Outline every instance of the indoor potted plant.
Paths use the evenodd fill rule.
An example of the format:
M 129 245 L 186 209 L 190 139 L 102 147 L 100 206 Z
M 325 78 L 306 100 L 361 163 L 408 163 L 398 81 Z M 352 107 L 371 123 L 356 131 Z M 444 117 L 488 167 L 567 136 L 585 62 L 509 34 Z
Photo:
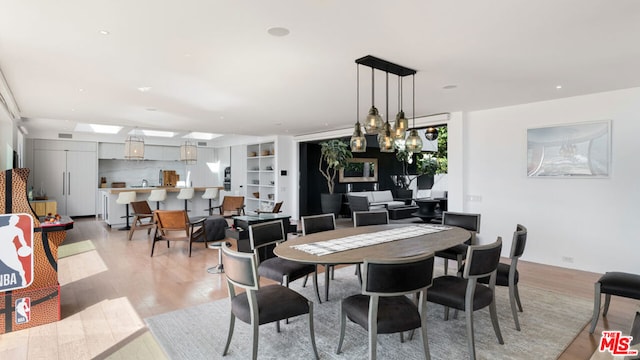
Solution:
M 319 163 L 319 170 L 327 182 L 328 193 L 321 193 L 321 205 L 323 213 L 330 213 L 339 214 L 342 203 L 342 194 L 334 194 L 335 179 L 338 172 L 346 166 L 348 159 L 353 158 L 348 143 L 339 139 L 333 139 L 320 143 L 321 149 L 321 155 Z

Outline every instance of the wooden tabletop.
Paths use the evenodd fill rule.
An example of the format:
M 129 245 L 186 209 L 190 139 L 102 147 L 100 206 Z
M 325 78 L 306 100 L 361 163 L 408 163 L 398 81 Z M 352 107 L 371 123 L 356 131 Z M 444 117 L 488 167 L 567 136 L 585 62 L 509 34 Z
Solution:
M 365 258 L 385 259 L 412 256 L 424 253 L 431 253 L 445 249 L 464 242 L 470 238 L 470 232 L 462 228 L 454 227 L 448 230 L 390 242 L 320 256 L 307 253 L 296 249 L 291 246 L 335 239 L 349 236 L 369 233 L 409 226 L 408 224 L 391 224 L 387 225 L 368 226 L 353 228 L 344 228 L 312 234 L 291 239 L 277 246 L 274 251 L 277 256 L 294 261 L 318 264 L 350 264 L 363 263 Z

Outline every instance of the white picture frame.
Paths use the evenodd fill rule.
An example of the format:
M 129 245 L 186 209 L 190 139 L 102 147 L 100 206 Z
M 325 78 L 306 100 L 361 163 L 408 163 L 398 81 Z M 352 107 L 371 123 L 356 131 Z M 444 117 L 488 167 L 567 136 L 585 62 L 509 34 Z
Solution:
M 527 176 L 533 178 L 605 178 L 610 176 L 611 168 L 611 120 L 598 121 L 533 128 L 527 129 Z

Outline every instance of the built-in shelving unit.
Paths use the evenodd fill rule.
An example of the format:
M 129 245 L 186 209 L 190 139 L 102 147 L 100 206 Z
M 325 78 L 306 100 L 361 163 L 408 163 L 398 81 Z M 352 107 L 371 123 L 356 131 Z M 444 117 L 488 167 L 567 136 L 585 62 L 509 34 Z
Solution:
M 246 212 L 255 212 L 256 209 L 265 210 L 269 210 L 273 208 L 277 198 L 277 177 L 275 172 L 276 166 L 275 142 L 264 143 L 247 145 L 247 176 L 246 207 Z

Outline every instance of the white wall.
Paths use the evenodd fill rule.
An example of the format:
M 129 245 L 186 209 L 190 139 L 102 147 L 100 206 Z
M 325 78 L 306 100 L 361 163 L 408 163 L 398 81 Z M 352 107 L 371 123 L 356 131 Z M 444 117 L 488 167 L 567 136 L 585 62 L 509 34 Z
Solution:
M 13 162 L 14 138 L 16 131 L 13 121 L 5 110 L 4 107 L 0 106 L 0 169 L 4 170 L 12 168 Z
M 523 259 L 535 262 L 597 272 L 614 271 L 640 272 L 640 237 L 637 230 L 640 201 L 638 182 L 640 178 L 640 162 L 636 159 L 640 151 L 640 88 L 624 90 L 466 113 L 464 117 L 463 190 L 465 211 L 482 213 L 482 220 L 480 238 L 482 243 L 492 242 L 500 234 L 504 239 L 503 255 L 508 256 L 513 232 L 517 223 L 525 225 L 529 231 L 527 247 Z M 608 179 L 552 179 L 526 178 L 526 128 L 608 119 L 612 120 L 612 171 Z

